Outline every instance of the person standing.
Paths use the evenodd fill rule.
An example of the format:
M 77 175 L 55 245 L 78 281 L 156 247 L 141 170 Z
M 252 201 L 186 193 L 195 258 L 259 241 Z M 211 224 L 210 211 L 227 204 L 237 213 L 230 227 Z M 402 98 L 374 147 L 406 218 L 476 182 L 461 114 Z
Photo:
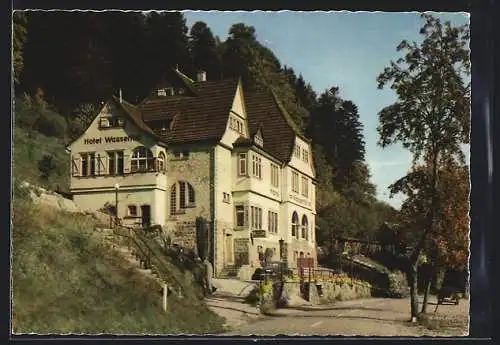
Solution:
M 205 268 L 206 279 L 205 280 L 206 286 L 206 290 L 209 295 L 211 295 L 213 291 L 212 286 L 213 267 L 209 260 L 205 257 L 204 261 L 203 261 Z

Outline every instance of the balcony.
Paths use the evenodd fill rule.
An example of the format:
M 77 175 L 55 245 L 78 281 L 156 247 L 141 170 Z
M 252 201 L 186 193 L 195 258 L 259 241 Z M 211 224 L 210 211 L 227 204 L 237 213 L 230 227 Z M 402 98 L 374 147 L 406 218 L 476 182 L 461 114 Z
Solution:
M 85 161 L 80 158 L 74 158 L 72 162 L 72 167 L 71 190 L 113 189 L 115 183 L 119 183 L 123 187 L 151 186 L 166 187 L 166 171 L 164 161 L 160 161 L 156 158 L 140 161 L 133 161 L 129 155 L 118 159 L 111 159 L 108 157 L 96 157 Z

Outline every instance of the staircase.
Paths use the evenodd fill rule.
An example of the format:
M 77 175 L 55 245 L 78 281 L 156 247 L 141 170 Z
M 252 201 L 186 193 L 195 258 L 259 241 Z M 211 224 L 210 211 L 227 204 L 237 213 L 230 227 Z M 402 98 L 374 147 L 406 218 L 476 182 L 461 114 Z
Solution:
M 96 228 L 96 233 L 100 234 L 103 242 L 118 253 L 130 266 L 134 267 L 137 271 L 148 279 L 158 282 L 160 289 L 167 281 L 161 277 L 158 267 L 153 263 L 151 263 L 151 258 L 138 246 L 126 241 L 129 239 L 116 233 L 113 229 L 105 228 Z M 169 293 L 176 291 L 178 296 L 182 298 L 182 287 L 172 282 L 168 282 L 168 287 Z
M 224 267 L 220 273 L 219 272 L 218 278 L 225 279 L 237 279 L 239 268 L 234 266 L 235 265 L 228 265 Z

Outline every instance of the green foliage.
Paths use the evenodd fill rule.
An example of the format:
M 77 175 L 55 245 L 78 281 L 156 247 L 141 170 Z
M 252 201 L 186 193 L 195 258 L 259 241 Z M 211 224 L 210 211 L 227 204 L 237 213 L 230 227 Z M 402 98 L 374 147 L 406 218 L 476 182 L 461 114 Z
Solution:
M 20 80 L 20 76 L 24 66 L 23 53 L 23 47 L 27 39 L 27 31 L 26 26 L 27 22 L 26 17 L 24 13 L 20 11 L 13 12 L 13 78 L 15 83 L 18 84 Z
M 470 64 L 468 44 L 469 34 L 469 26 L 453 27 L 448 21 L 443 25 L 439 19 L 427 14 L 421 15 L 426 21 L 420 32 L 424 38 L 420 45 L 415 42 L 410 43 L 405 40 L 400 43 L 396 50 L 406 52 L 405 56 L 390 64 L 377 78 L 378 87 L 382 88 L 387 85 L 396 92 L 398 99 L 395 103 L 382 109 L 379 114 L 380 123 L 378 129 L 380 136 L 380 145 L 384 147 L 399 141 L 414 154 L 414 162 L 423 156 L 427 158 L 438 153 L 463 156 L 459 144 L 469 142 L 470 111 L 470 82 L 466 84 L 463 77 L 470 75 Z
M 84 103 L 77 106 L 77 107 L 73 112 L 68 128 L 68 135 L 70 140 L 74 140 L 80 136 L 88 127 L 96 116 L 99 111 L 99 107 L 97 105 L 90 103 Z
M 135 269 L 124 267 L 122 258 L 109 250 L 92 234 L 93 221 L 89 217 L 58 213 L 42 208 L 36 208 L 18 197 L 14 202 L 12 275 L 13 279 L 13 332 L 36 333 L 139 333 L 153 334 L 200 333 L 216 333 L 222 331 L 222 320 L 211 312 L 202 301 L 190 298 L 178 299 L 172 295 L 169 299 L 169 310 L 165 314 L 161 308 L 161 298 L 157 284 L 144 279 Z
M 17 125 L 31 131 L 36 131 L 50 137 L 65 138 L 66 127 L 67 127 L 65 119 L 54 111 L 51 108 L 43 98 L 43 94 L 40 90 L 35 97 L 24 94 L 21 98 L 17 98 L 15 102 L 15 114 L 14 112 L 16 126 Z
M 204 70 L 207 74 L 207 79 L 214 80 L 222 78 L 222 63 L 216 41 L 209 27 L 203 22 L 200 21 L 193 24 L 190 31 L 190 39 L 188 45 L 195 70 Z
M 406 275 L 400 271 L 396 270 L 389 273 L 388 276 L 388 297 L 395 298 L 402 298 L 407 297 L 409 292 L 407 280 Z
M 65 192 L 69 191 L 70 162 L 69 157 L 65 150 L 64 142 L 60 139 L 52 137 L 48 137 L 40 133 L 17 127 L 14 127 L 13 144 L 13 176 L 21 181 L 25 180 L 34 184 L 43 186 L 50 190 L 59 190 Z M 47 179 L 41 179 L 38 162 L 42 160 L 45 155 L 51 155 L 55 168 L 50 170 L 50 173 Z
M 53 156 L 49 155 L 44 155 L 38 162 L 38 169 L 40 173 L 40 178 L 43 180 L 48 181 L 48 180 L 50 176 L 56 168 L 56 164 L 54 159 Z

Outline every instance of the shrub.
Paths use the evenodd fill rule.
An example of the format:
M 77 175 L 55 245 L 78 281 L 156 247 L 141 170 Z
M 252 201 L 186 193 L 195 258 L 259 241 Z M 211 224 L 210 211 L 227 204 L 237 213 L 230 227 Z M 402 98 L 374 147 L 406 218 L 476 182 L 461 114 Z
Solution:
M 52 173 L 56 168 L 56 163 L 52 155 L 47 155 L 46 153 L 38 162 L 38 168 L 40 173 L 40 177 L 44 180 L 47 181 Z
M 388 297 L 395 298 L 403 298 L 407 297 L 409 292 L 407 280 L 405 274 L 400 271 L 396 270 L 388 274 Z

